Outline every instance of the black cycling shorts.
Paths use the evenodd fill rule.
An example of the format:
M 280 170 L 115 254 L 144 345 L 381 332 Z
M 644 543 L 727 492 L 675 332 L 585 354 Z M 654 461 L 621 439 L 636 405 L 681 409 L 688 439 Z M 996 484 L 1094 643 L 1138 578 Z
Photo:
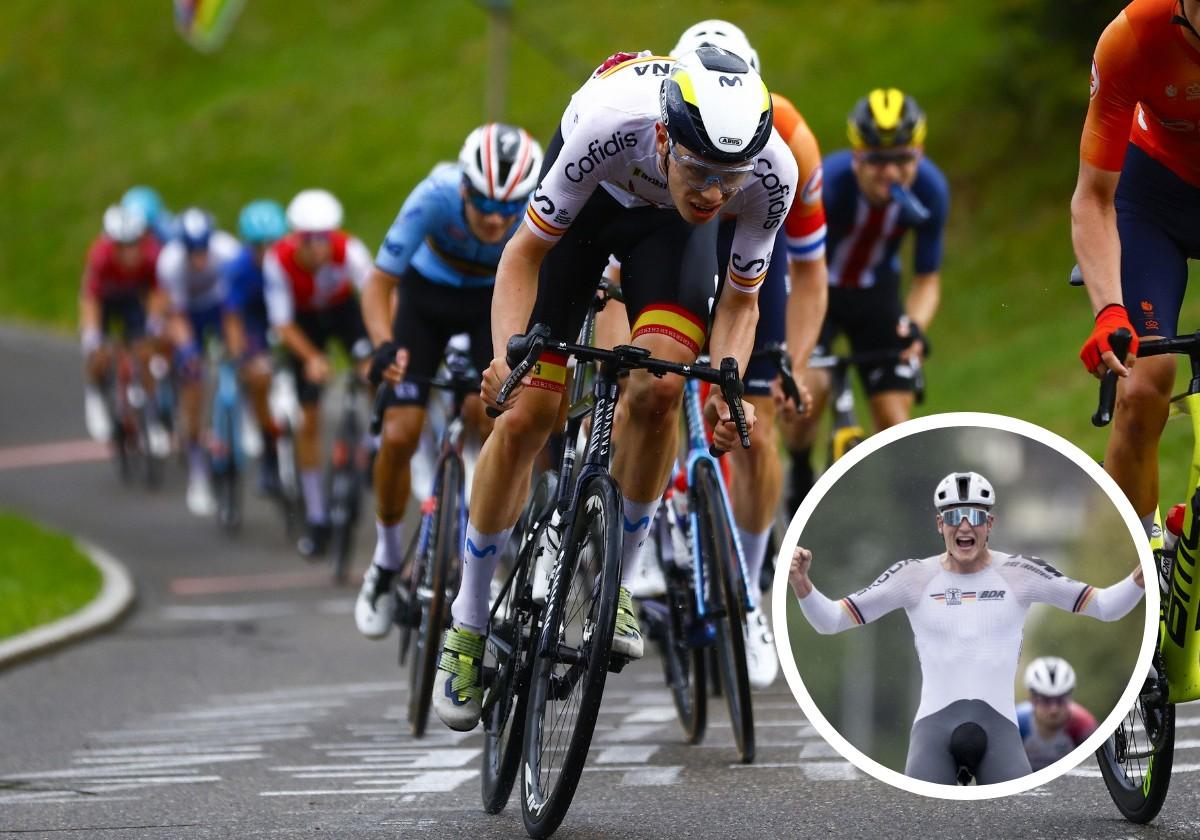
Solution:
M 906 348 L 905 340 L 897 335 L 897 329 L 903 310 L 896 288 L 847 288 L 831 287 L 826 317 L 821 330 L 815 355 L 824 355 L 830 352 L 833 342 L 843 332 L 849 340 L 852 354 L 892 351 L 898 352 Z M 857 366 L 865 392 L 870 396 L 883 392 L 900 391 L 914 392 L 916 387 L 916 372 L 914 368 L 898 360 L 877 362 Z
M 368 340 L 357 297 L 351 297 L 328 309 L 296 313 L 294 323 L 318 349 L 324 351 L 331 338 L 337 338 L 347 353 L 351 353 L 358 342 Z M 289 353 L 289 361 L 295 374 L 299 400 L 303 405 L 319 402 L 322 390 L 322 385 L 310 381 L 305 377 L 304 363 L 298 356 Z
M 461 333 L 469 334 L 471 360 L 478 372 L 485 371 L 492 359 L 490 314 L 492 287 L 458 288 L 432 282 L 410 266 L 398 287 L 398 304 L 393 326 L 393 337 L 398 346 L 409 352 L 407 372 L 414 380 L 427 380 L 433 378 L 444 357 L 446 345 L 452 336 Z M 413 381 L 396 389 L 396 396 L 388 402 L 392 405 L 426 405 L 430 389 L 425 381 Z
M 789 290 L 786 234 L 782 225 L 778 232 L 767 274 L 757 296 L 759 314 L 754 341 L 753 354 L 772 344 L 784 344 L 786 340 L 786 313 Z M 764 355 L 756 358 L 752 355 L 743 374 L 744 393 L 748 395 L 766 396 L 771 393 L 771 384 L 780 376 L 776 363 Z M 721 222 L 718 239 L 718 265 L 724 277 L 731 249 L 735 226 L 734 219 Z
M 114 336 L 118 322 L 125 342 L 136 342 L 146 335 L 146 311 L 141 295 L 134 294 L 109 296 L 100 298 L 101 312 L 101 333 L 106 336 Z
M 711 302 L 716 292 L 717 259 L 716 254 L 718 219 L 699 226 L 688 224 L 674 208 L 624 207 L 602 188 L 598 188 L 584 205 L 574 223 L 547 254 L 540 270 L 538 294 L 529 324 L 547 323 L 555 339 L 575 340 L 611 254 L 621 263 L 621 282 L 633 338 L 647 334 L 666 334 L 698 355 L 707 335 Z M 533 386 L 562 391 L 565 379 L 565 358 L 547 353 L 533 376 Z M 562 146 L 561 134 L 557 132 L 545 159 L 548 165 Z

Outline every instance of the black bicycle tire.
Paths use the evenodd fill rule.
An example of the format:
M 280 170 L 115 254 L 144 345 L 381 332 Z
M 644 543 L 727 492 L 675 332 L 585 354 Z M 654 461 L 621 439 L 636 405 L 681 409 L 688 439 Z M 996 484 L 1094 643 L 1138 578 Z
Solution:
M 445 590 L 448 575 L 459 549 L 459 503 L 463 478 L 463 463 L 456 457 L 448 457 L 443 461 L 437 506 L 437 520 L 430 553 L 431 567 L 431 593 L 428 608 L 422 610 L 421 625 L 417 633 L 416 652 L 411 666 L 414 672 L 409 712 L 410 731 L 414 737 L 421 737 L 426 729 L 448 605 Z
M 305 517 L 303 494 L 299 481 L 300 473 L 294 435 L 289 425 L 281 433 L 276 441 L 277 461 L 279 465 L 280 490 L 279 499 L 284 521 L 285 537 L 290 543 L 299 536 Z
M 535 554 L 540 530 L 522 539 L 513 565 L 515 572 L 506 596 L 505 622 L 490 627 L 489 646 L 497 636 L 505 636 L 513 652 L 509 659 L 512 667 L 501 669 L 497 660 L 497 675 L 486 696 L 483 716 L 484 744 L 481 765 L 481 795 L 485 813 L 497 814 L 506 807 L 520 767 L 533 644 L 538 638 L 539 614 L 527 591 L 530 570 L 536 562 Z M 549 526 L 557 484 L 557 474 L 552 470 L 540 474 L 518 523 L 539 523 L 540 529 Z M 518 533 L 524 535 L 528 529 L 523 527 Z M 492 700 L 492 693 L 500 694 Z
M 725 516 L 714 465 L 708 461 L 700 460 L 694 470 L 691 502 L 696 513 L 697 532 L 706 580 L 706 601 L 714 607 L 716 650 L 720 678 L 740 761 L 745 764 L 753 763 L 755 752 L 753 713 L 745 650 L 745 609 L 744 596 L 738 583 L 740 575 L 730 524 Z
M 695 591 L 688 574 L 677 568 L 663 568 L 662 572 L 667 583 L 666 599 L 667 619 L 664 626 L 664 636 L 659 639 L 659 650 L 663 661 L 664 675 L 676 712 L 676 716 L 687 743 L 694 745 L 702 742 L 706 731 L 707 709 L 705 647 L 689 644 L 688 630 L 695 625 Z M 657 530 L 655 538 L 658 545 L 658 556 L 662 558 L 662 542 L 671 539 L 669 531 L 671 525 L 667 523 Z
M 1155 753 L 1147 762 L 1148 774 L 1141 784 L 1131 782 L 1116 754 L 1117 739 L 1128 741 L 1127 732 L 1132 715 L 1140 719 L 1133 724 L 1138 727 L 1145 718 L 1145 702 L 1140 696 L 1129 714 L 1095 754 L 1106 786 L 1115 805 L 1127 820 L 1140 824 L 1148 823 L 1159 813 L 1167 795 L 1172 770 L 1175 734 L 1175 704 L 1162 703 L 1165 730 L 1162 736 L 1162 741 Z M 1161 662 L 1156 653 L 1155 667 L 1163 674 Z M 1166 697 L 1164 680 L 1162 696 Z
M 353 545 L 356 522 L 357 495 L 360 491 L 359 478 L 355 473 L 358 466 L 352 460 L 332 471 L 330 484 L 331 536 L 330 543 L 333 581 L 337 586 L 346 583 Z M 340 514 L 333 512 L 340 507 L 344 511 Z
M 524 743 L 522 815 L 527 833 L 534 838 L 547 838 L 561 823 L 568 810 L 585 763 L 604 690 L 615 623 L 621 561 L 621 506 L 619 492 L 611 476 L 600 474 L 587 478 L 578 497 L 578 508 L 569 533 L 564 536 L 562 559 L 552 583 L 543 626 L 538 643 L 539 651 L 546 639 L 557 639 L 565 613 L 566 590 L 572 586 L 579 549 L 585 539 L 593 538 L 604 541 L 597 554 L 601 563 L 599 592 L 589 600 L 594 610 L 593 628 L 588 643 L 591 647 L 581 679 L 582 691 L 558 776 L 549 790 L 542 790 L 541 774 L 543 751 L 541 739 L 550 683 L 558 656 L 535 656 L 527 706 Z
M 219 430 L 219 437 L 223 437 L 225 467 L 221 474 L 214 477 L 217 483 L 218 521 L 224 531 L 231 534 L 239 529 L 241 522 L 239 479 L 234 441 L 237 430 L 234 427 L 236 415 L 227 405 L 218 415 L 220 424 L 225 427 Z

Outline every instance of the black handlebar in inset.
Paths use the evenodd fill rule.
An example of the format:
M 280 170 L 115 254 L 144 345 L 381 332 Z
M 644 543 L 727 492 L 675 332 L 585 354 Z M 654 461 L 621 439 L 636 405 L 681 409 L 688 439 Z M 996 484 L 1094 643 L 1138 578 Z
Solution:
M 721 360 L 720 370 L 720 389 L 725 400 L 730 409 L 731 415 L 737 429 L 743 449 L 747 449 L 751 446 L 744 408 L 741 398 L 743 391 L 743 384 L 740 376 L 736 359 L 732 357 L 726 357 Z M 709 448 L 709 453 L 714 457 L 718 458 L 726 452 L 712 443 Z
M 1096 411 L 1092 417 L 1093 426 L 1102 427 L 1108 425 L 1112 419 L 1115 403 L 1117 384 L 1117 374 L 1111 370 L 1105 370 L 1100 384 L 1099 403 Z M 1120 362 L 1124 363 L 1132 338 L 1130 332 L 1121 327 L 1109 336 L 1109 341 L 1112 351 Z

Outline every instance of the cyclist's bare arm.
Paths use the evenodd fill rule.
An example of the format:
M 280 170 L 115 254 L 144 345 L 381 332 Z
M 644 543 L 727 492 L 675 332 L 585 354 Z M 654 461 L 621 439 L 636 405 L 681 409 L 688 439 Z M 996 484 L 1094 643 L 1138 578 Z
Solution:
M 937 311 L 940 301 L 941 284 L 939 271 L 914 275 L 905 306 L 906 315 L 923 331 L 928 329 Z
M 709 342 L 711 357 L 717 365 L 721 359 L 731 356 L 738 360 L 739 371 L 745 371 L 752 350 L 758 317 L 758 295 L 735 291 L 727 281 L 725 292 L 718 301 Z M 711 390 L 706 410 L 709 420 L 714 421 L 713 444 L 719 449 L 728 451 L 741 443 L 729 410 L 719 389 Z M 755 422 L 753 403 L 743 402 L 748 430 L 752 430 Z
M 246 350 L 247 342 L 244 324 L 241 317 L 236 311 L 226 310 L 222 315 L 222 327 L 226 345 L 230 355 L 235 358 L 240 357 Z
M 85 339 L 98 343 L 101 326 L 101 308 L 99 300 L 85 290 L 81 293 L 79 301 L 80 313 L 80 330 Z
M 545 256 L 555 243 L 539 238 L 523 225 L 518 229 L 503 251 L 497 270 L 491 314 L 493 345 L 493 360 L 482 376 L 481 394 L 486 404 L 499 408 L 494 400 L 510 371 L 505 359 L 507 342 L 511 336 L 525 332 L 537 295 L 539 270 Z M 506 402 L 506 406 L 511 405 L 513 399 L 522 389 L 518 386 Z
M 329 373 L 329 365 L 324 355 L 294 322 L 277 326 L 281 340 L 288 349 L 303 361 L 305 368 L 305 375 L 311 381 L 318 383 L 324 382 L 327 378 Z
M 361 309 L 365 326 L 373 346 L 378 346 L 393 339 L 392 327 L 394 315 L 393 295 L 401 279 L 375 266 L 372 266 L 367 276 L 361 295 Z
M 1115 194 L 1120 173 L 1101 169 L 1081 160 L 1077 183 L 1071 202 L 1071 218 L 1072 240 L 1076 258 L 1081 269 L 1094 315 L 1109 304 L 1123 304 L 1120 282 L 1120 243 L 1116 225 Z M 1101 357 L 1105 365 L 1123 375 L 1127 374 L 1126 367 L 1110 352 L 1105 352 Z
M 812 261 L 802 261 L 792 260 L 789 265 L 791 287 L 787 305 L 786 342 L 793 361 L 793 375 L 799 380 L 815 347 L 826 312 L 828 303 L 828 271 L 824 259 Z

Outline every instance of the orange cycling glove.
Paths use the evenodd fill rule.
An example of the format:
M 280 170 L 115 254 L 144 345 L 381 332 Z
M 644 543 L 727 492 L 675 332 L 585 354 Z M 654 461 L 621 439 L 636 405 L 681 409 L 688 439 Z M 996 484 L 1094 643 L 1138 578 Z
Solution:
M 1103 307 L 1097 315 L 1092 333 L 1081 349 L 1080 358 L 1087 370 L 1091 372 L 1102 366 L 1101 356 L 1104 352 L 1112 350 L 1109 340 L 1111 334 L 1121 328 L 1127 329 L 1132 337 L 1128 354 L 1136 355 L 1139 342 L 1124 305 L 1114 303 Z

